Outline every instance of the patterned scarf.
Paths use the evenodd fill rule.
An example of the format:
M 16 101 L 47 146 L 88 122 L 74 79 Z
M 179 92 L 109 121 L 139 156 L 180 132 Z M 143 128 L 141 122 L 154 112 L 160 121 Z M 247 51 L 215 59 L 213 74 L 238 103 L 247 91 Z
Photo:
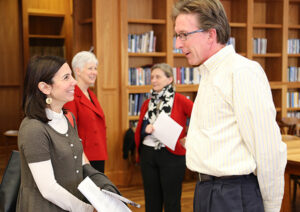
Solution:
M 168 115 L 170 116 L 171 114 L 173 104 L 174 100 L 175 91 L 171 83 L 170 85 L 165 86 L 162 91 L 158 92 L 151 90 L 151 98 L 149 102 L 148 109 L 147 113 L 145 115 L 144 120 L 149 120 L 149 123 L 152 124 L 154 123 L 160 113 L 163 111 Z M 157 142 L 155 149 L 160 149 L 161 145 L 161 144 L 158 139 L 154 142 Z

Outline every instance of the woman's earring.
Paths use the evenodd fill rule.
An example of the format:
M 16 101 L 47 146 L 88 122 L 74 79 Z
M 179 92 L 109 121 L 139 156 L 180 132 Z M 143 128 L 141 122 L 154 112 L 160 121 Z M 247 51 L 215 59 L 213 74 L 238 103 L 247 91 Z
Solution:
M 46 100 L 46 102 L 49 106 L 52 102 L 52 98 L 51 97 L 47 97 Z

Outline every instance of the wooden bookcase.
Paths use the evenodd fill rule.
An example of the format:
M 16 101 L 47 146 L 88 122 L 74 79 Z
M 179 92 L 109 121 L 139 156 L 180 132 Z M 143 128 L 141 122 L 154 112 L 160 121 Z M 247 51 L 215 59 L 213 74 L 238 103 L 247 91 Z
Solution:
M 84 0 L 86 1 L 78 0 L 73 0 L 73 15 L 74 13 L 73 20 L 73 37 L 74 41 L 78 41 L 79 42 L 74 42 L 73 49 L 73 55 L 80 51 L 87 51 L 91 50 L 92 47 L 95 54 L 95 0 Z
M 298 0 L 290 0 L 288 3 L 287 8 L 287 12 L 286 16 L 287 22 L 285 29 L 286 31 L 286 35 L 287 39 L 300 39 L 300 1 Z M 300 55 L 299 53 L 297 54 L 286 54 L 284 55 L 287 62 L 287 66 L 289 66 L 300 67 Z M 288 93 L 286 92 L 300 92 L 300 82 L 287 82 L 286 86 L 284 89 L 285 99 L 287 98 L 286 94 Z M 291 108 L 293 107 L 286 108 L 286 113 L 291 112 L 300 112 L 300 107 L 299 105 L 296 107 Z M 287 72 L 283 72 L 283 78 L 286 83 L 287 80 Z
M 166 62 L 172 66 L 176 65 L 187 66 L 187 62 L 182 54 L 173 54 L 173 24 L 171 18 L 171 9 L 174 1 L 169 0 L 154 0 L 150 1 L 146 0 L 127 0 L 122 1 L 121 12 L 122 21 L 121 26 L 121 33 L 122 37 L 121 42 L 122 48 L 121 52 L 122 68 L 121 74 L 122 82 L 122 100 L 123 104 L 122 111 L 122 130 L 129 128 L 129 121 L 137 121 L 139 116 L 128 116 L 128 112 L 129 108 L 128 103 L 129 95 L 137 93 L 148 93 L 152 87 L 148 85 L 144 86 L 128 86 L 128 68 L 133 67 L 139 67 L 151 64 Z M 136 53 L 128 52 L 128 45 L 127 34 L 141 34 L 153 30 L 156 37 L 156 51 L 147 53 Z M 176 85 L 176 91 L 184 93 L 197 92 L 197 85 Z
M 22 0 L 23 35 L 24 62 L 25 68 L 30 57 L 34 55 L 55 55 L 60 56 L 66 58 L 70 62 L 72 55 L 71 56 L 72 38 L 72 21 L 71 17 L 72 11 L 72 0 Z
M 235 37 L 235 46 L 236 52 L 248 58 L 259 62 L 263 67 L 270 82 L 274 101 L 277 113 L 277 119 L 287 116 L 288 112 L 300 112 L 300 107 L 287 108 L 287 92 L 296 91 L 300 92 L 300 82 L 289 82 L 287 78 L 287 70 L 288 66 L 293 66 L 300 67 L 300 54 L 288 54 L 287 51 L 288 46 L 287 41 L 292 38 L 296 38 L 300 39 L 300 0 L 221 0 L 227 14 L 231 28 L 231 37 Z M 174 31 L 171 17 L 172 5 L 178 0 L 123 0 L 121 4 L 121 93 L 121 99 L 122 105 L 121 109 L 122 121 L 121 127 L 122 133 L 129 127 L 129 122 L 138 120 L 138 116 L 129 116 L 128 113 L 129 108 L 128 103 L 130 94 L 139 93 L 148 93 L 152 86 L 132 86 L 128 85 L 128 68 L 133 67 L 139 67 L 148 64 L 152 64 L 160 62 L 165 62 L 169 64 L 173 67 L 185 66 L 189 66 L 183 54 L 173 53 L 173 37 Z M 154 30 L 154 33 L 157 37 L 157 51 L 153 53 L 128 53 L 128 34 L 139 34 L 150 30 Z M 267 50 L 266 54 L 253 54 L 253 38 L 267 38 Z M 186 94 L 194 98 L 196 95 L 198 85 L 176 85 L 176 91 Z
M 98 0 L 22 0 L 23 16 L 24 65 L 30 56 L 30 47 L 37 43 L 58 45 L 64 48 L 64 54 L 69 63 L 75 53 L 82 50 L 89 50 L 92 45 L 99 61 L 99 73 L 95 90 L 105 113 L 107 122 L 109 160 L 107 162 L 106 174 L 118 185 L 124 185 L 141 184 L 140 169 L 128 163 L 121 158 L 123 136 L 131 120 L 137 120 L 139 116 L 128 116 L 128 108 L 129 95 L 136 93 L 146 93 L 150 91 L 151 86 L 128 86 L 128 68 L 163 62 L 169 63 L 172 67 L 189 66 L 185 58 L 182 54 L 173 53 L 173 44 L 174 26 L 171 18 L 172 6 L 178 0 L 114 0 L 110 1 Z M 288 112 L 300 112 L 300 107 L 287 108 L 287 92 L 300 91 L 300 82 L 289 82 L 287 78 L 287 67 L 292 66 L 300 67 L 300 54 L 287 54 L 287 40 L 294 38 L 300 39 L 300 0 L 221 0 L 227 13 L 231 28 L 231 36 L 235 38 L 235 46 L 237 53 L 254 60 L 260 63 L 264 69 L 270 82 L 278 119 L 287 116 Z M 128 53 L 128 34 L 138 34 L 152 30 L 157 37 L 156 51 L 149 53 Z M 267 38 L 267 54 L 254 54 L 252 41 L 254 37 Z M 176 85 L 176 91 L 189 95 L 193 99 L 196 95 L 198 85 Z
M 300 38 L 300 0 L 294 0 L 221 0 L 227 14 L 231 28 L 231 37 L 235 38 L 237 53 L 259 62 L 263 67 L 270 82 L 278 119 L 287 115 L 288 111 L 300 111 L 300 108 L 287 108 L 287 91 L 299 91 L 300 87 L 300 82 L 288 82 L 287 77 L 287 66 L 300 66 L 299 63 L 300 54 L 287 54 L 287 40 L 290 38 Z M 121 28 L 123 52 L 121 57 L 122 63 L 122 100 L 123 104 L 122 113 L 122 129 L 124 130 L 129 127 L 129 121 L 138 119 L 138 117 L 128 116 L 128 100 L 129 94 L 149 92 L 151 86 L 128 86 L 128 68 L 142 66 L 148 64 L 153 64 L 159 62 L 165 62 L 174 67 L 181 66 L 188 66 L 187 62 L 184 56 L 177 53 L 173 53 L 172 38 L 173 40 L 173 24 L 171 18 L 170 19 L 172 4 L 178 0 L 165 0 L 161 1 L 155 0 L 125 0 L 122 7 L 123 9 L 121 14 L 123 22 Z M 154 34 L 157 35 L 157 52 L 153 53 L 127 53 L 127 34 L 134 33 L 139 34 L 150 30 L 154 30 Z M 266 54 L 253 54 L 253 38 L 267 38 L 267 50 Z M 177 92 L 192 93 L 196 93 L 197 89 L 197 85 L 176 85 Z
M 95 0 L 73 0 L 73 40 L 72 57 L 76 54 L 81 51 L 89 51 L 91 50 L 97 57 L 95 43 L 96 42 L 95 17 L 95 12 L 96 10 L 95 5 Z M 97 93 L 97 83 L 92 87 L 89 88 L 92 90 L 96 95 Z M 71 67 L 71 62 L 70 65 Z
M 121 8 L 120 5 L 122 1 L 118 0 L 109 1 L 103 0 L 72 0 L 73 4 L 73 45 L 72 51 L 73 55 L 82 50 L 89 51 L 93 45 L 94 52 L 99 62 L 98 67 L 98 74 L 96 82 L 92 89 L 96 94 L 105 114 L 106 123 L 107 129 L 106 128 L 108 155 L 108 159 L 105 164 L 105 173 L 109 178 L 113 182 L 117 185 L 128 185 L 130 175 L 126 166 L 126 161 L 122 159 L 122 143 L 123 135 L 121 135 L 120 110 L 122 105 L 120 101 L 120 51 L 121 47 L 120 30 L 120 12 Z

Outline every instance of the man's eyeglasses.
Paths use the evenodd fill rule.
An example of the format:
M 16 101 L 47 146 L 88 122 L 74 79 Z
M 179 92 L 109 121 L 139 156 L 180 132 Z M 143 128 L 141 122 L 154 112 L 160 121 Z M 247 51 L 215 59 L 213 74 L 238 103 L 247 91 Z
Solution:
M 175 37 L 178 38 L 183 41 L 187 40 L 188 35 L 200 32 L 204 32 L 206 30 L 202 29 L 198 29 L 200 30 L 196 30 L 191 32 L 181 32 L 177 34 L 176 32 Z

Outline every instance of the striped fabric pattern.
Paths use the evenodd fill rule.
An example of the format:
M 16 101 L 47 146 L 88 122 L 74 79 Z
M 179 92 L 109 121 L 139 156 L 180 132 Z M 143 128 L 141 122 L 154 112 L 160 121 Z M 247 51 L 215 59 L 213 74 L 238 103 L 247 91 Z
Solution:
M 268 80 L 264 71 L 258 63 L 250 60 L 237 54 L 231 45 L 225 47 L 199 67 L 200 69 L 201 79 L 193 108 L 186 144 L 186 159 L 187 167 L 194 171 L 215 176 L 238 175 L 253 173 L 257 175 L 264 203 L 265 211 L 278 211 L 280 210 L 284 189 L 284 170 L 286 165 L 287 159 L 286 145 L 282 142 L 279 128 L 276 122 L 276 113 Z

